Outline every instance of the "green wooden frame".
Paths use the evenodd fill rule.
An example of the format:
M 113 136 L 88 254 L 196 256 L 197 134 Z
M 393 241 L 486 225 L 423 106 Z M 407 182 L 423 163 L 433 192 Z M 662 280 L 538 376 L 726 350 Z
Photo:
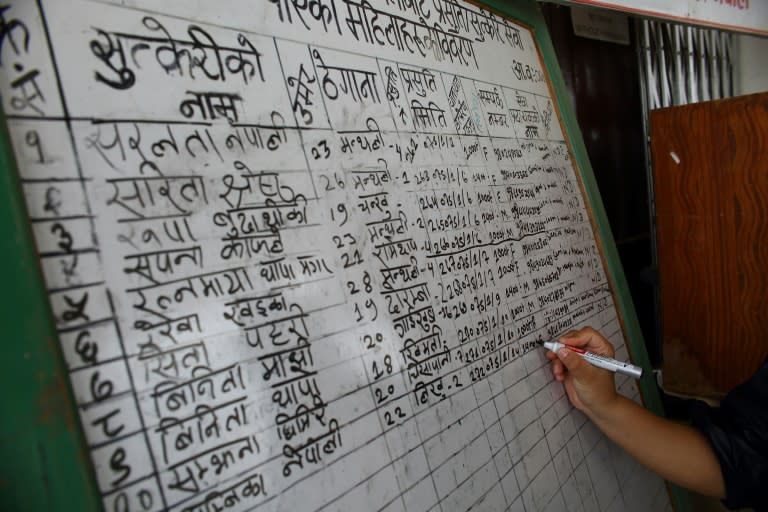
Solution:
M 101 502 L 92 465 L 74 401 L 72 391 L 33 239 L 4 113 L 0 117 L 0 259 L 0 281 L 4 293 L 0 307 L 0 323 L 3 327 L 3 338 L 0 342 L 0 387 L 2 394 L 0 401 L 0 510 L 64 510 L 93 511 L 101 509 Z
M 33 239 L 4 115 L 0 115 L 0 252 L 2 259 L 0 278 L 4 292 L 0 314 L 5 338 L 0 343 L 0 387 L 3 391 L 0 403 L 0 510 L 63 510 L 94 511 L 102 508 L 92 465 L 75 406 L 71 388 L 47 296 Z M 568 142 L 580 175 L 596 234 L 599 240 L 608 277 L 612 285 L 628 348 L 635 363 L 649 369 L 649 360 L 627 283 L 574 111 L 569 98 L 544 18 L 535 0 L 487 0 L 476 3 L 531 27 L 539 47 Z M 644 403 L 653 413 L 664 414 L 652 372 L 646 372 L 640 383 Z M 690 510 L 686 491 L 676 486 L 670 486 L 673 503 L 678 511 Z

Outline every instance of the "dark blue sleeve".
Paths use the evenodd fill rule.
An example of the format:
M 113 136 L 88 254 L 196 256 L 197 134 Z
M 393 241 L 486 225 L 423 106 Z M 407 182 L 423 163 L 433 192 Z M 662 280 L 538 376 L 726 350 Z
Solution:
M 722 402 L 719 408 L 713 409 L 700 402 L 696 402 L 692 411 L 692 424 L 707 437 L 720 463 L 726 489 L 725 505 L 730 508 L 752 507 L 757 511 L 768 511 L 768 360 L 750 380 L 731 391 Z

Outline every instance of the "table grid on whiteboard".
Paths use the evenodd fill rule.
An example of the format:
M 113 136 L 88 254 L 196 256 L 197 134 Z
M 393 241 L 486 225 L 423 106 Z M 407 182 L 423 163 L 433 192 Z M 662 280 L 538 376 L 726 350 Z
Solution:
M 161 7 L 139 0 L 128 6 L 109 1 L 40 2 L 14 2 L 0 11 L 4 29 L 0 49 L 3 102 L 52 309 L 103 502 L 106 510 L 502 510 L 525 511 L 658 510 L 670 508 L 664 484 L 608 441 L 569 402 L 535 342 L 587 324 L 603 330 L 625 359 L 627 351 L 584 201 L 532 34 L 524 27 L 473 6 L 449 0 L 360 2 L 345 0 L 229 2 L 226 7 L 168 2 Z M 619 377 L 619 392 L 639 401 L 636 383 Z

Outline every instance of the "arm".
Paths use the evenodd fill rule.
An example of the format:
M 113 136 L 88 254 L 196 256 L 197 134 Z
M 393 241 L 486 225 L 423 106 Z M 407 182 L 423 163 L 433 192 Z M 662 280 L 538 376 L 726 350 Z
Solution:
M 592 366 L 576 354 L 562 348 L 557 354 L 550 352 L 546 355 L 552 362 L 552 368 L 556 379 L 563 382 L 570 400 L 574 406 L 586 414 L 604 434 L 634 457 L 641 463 L 667 480 L 703 494 L 721 498 L 725 498 L 725 486 L 719 463 L 708 441 L 700 432 L 689 426 L 675 423 L 657 416 L 630 400 L 616 393 L 612 373 Z M 563 344 L 581 347 L 594 352 L 613 356 L 613 346 L 595 330 L 588 328 L 570 333 L 560 340 Z
M 708 442 L 701 433 L 689 426 L 672 422 L 659 417 L 623 396 L 618 396 L 613 404 L 599 413 L 588 414 L 594 423 L 611 439 L 641 463 L 667 480 L 702 494 L 717 497 L 721 499 L 725 498 L 725 489 L 719 463 Z

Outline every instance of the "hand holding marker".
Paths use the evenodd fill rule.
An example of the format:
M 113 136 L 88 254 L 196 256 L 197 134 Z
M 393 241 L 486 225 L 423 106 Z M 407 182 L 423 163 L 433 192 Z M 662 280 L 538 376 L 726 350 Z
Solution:
M 565 348 L 580 355 L 585 360 L 594 366 L 625 375 L 637 379 L 641 378 L 643 370 L 639 367 L 628 363 L 621 362 L 617 360 L 591 352 L 585 350 L 578 347 L 571 346 L 555 341 L 540 341 L 539 342 L 543 347 L 556 353 L 560 349 Z

